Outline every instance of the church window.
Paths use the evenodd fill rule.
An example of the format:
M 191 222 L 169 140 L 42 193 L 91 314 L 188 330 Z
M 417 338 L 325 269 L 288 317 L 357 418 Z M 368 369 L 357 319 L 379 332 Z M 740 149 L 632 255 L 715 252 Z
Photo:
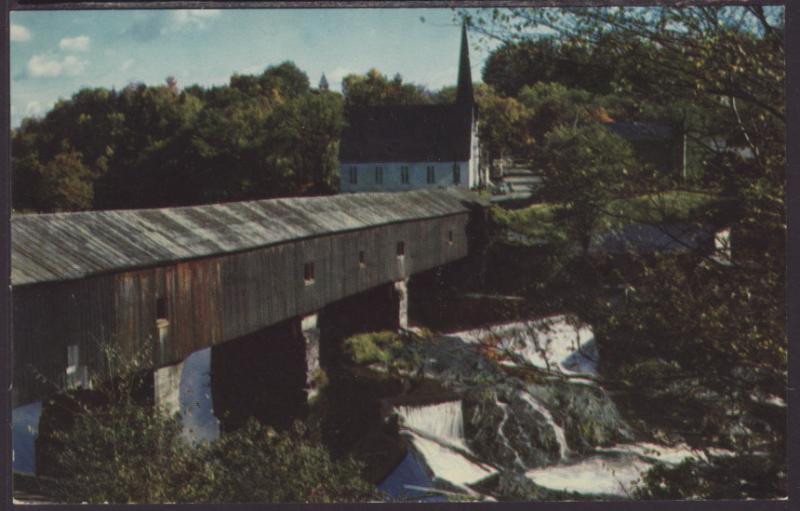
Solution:
M 427 184 L 431 184 L 435 183 L 435 170 L 434 166 L 428 166 L 427 169 Z
M 350 167 L 349 168 L 349 183 L 352 184 L 357 184 L 358 182 L 358 176 L 357 167 L 353 166 L 352 166 Z
M 400 167 L 400 171 L 401 183 L 404 184 L 408 184 L 409 182 L 409 167 L 407 166 L 402 166 Z
M 454 164 L 453 169 L 453 183 L 456 184 L 460 184 L 461 180 L 460 166 L 458 164 Z
M 377 166 L 379 167 L 375 167 L 375 183 L 378 184 L 382 184 L 383 182 L 383 167 Z

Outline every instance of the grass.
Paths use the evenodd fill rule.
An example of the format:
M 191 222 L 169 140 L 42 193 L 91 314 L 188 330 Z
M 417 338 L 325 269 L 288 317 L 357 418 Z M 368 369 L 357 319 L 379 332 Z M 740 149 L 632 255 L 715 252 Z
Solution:
M 690 221 L 697 213 L 721 200 L 716 194 L 703 192 L 674 190 L 614 200 L 608 206 L 599 223 L 601 232 L 629 223 L 677 223 Z M 506 230 L 523 236 L 548 242 L 566 241 L 566 235 L 556 222 L 556 215 L 559 205 L 555 203 L 539 203 L 520 210 L 507 210 L 497 206 L 492 208 L 491 215 L 494 222 Z
M 401 337 L 397 333 L 388 331 L 359 334 L 347 339 L 344 344 L 345 348 L 345 352 L 353 363 L 357 365 L 367 365 L 377 363 L 387 364 L 392 360 L 394 351 L 402 348 L 403 344 Z

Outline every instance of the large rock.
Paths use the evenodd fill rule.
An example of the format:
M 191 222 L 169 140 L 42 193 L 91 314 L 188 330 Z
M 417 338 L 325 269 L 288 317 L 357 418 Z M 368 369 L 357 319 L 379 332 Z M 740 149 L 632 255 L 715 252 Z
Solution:
M 521 470 L 543 466 L 557 462 L 560 458 L 560 447 L 552 424 L 526 400 L 520 395 L 525 391 L 517 386 L 503 385 L 479 388 L 467 393 L 463 402 L 465 436 L 468 444 L 475 454 L 491 463 L 505 468 Z
M 629 427 L 622 418 L 613 402 L 601 388 L 594 385 L 554 379 L 545 383 L 532 383 L 510 375 L 494 362 L 487 359 L 477 352 L 474 345 L 467 344 L 457 337 L 441 337 L 411 344 L 402 356 L 416 359 L 416 370 L 410 371 L 419 377 L 435 380 L 445 389 L 463 397 L 464 430 L 467 445 L 478 457 L 496 466 L 517 471 L 540 467 L 559 462 L 561 458 L 561 446 L 555 428 L 562 429 L 569 453 L 590 452 L 594 447 L 606 446 L 633 439 Z
M 603 389 L 597 386 L 564 382 L 554 382 L 548 385 L 527 385 L 526 390 L 547 407 L 564 430 L 565 436 L 570 449 L 579 453 L 586 453 L 599 446 L 609 446 L 614 444 L 633 440 L 633 435 L 629 427 L 620 414 L 616 406 Z

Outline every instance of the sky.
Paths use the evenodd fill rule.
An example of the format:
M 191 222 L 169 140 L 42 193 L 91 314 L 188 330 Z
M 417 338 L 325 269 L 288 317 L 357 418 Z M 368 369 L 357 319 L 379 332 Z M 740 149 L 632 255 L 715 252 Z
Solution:
M 451 9 L 352 9 L 183 10 L 17 11 L 11 13 L 11 126 L 17 127 L 25 116 L 43 116 L 59 98 L 67 99 L 83 87 L 121 88 L 132 82 L 143 82 L 149 85 L 163 84 L 167 76 L 175 76 L 179 86 L 198 84 L 205 86 L 226 84 L 233 73 L 254 74 L 262 72 L 266 67 L 290 60 L 308 75 L 312 85 L 316 86 L 323 71 L 333 90 L 339 90 L 341 79 L 349 73 L 364 73 L 373 67 L 390 76 L 400 72 L 403 79 L 435 90 L 456 83 L 460 30 Z M 479 82 L 481 69 L 488 54 L 487 47 L 471 44 L 472 79 Z

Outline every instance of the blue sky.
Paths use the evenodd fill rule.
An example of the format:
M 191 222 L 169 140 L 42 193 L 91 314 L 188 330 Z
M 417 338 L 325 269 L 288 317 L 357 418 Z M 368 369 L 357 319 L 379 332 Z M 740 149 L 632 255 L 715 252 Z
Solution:
M 44 115 L 59 98 L 67 98 L 83 87 L 122 87 L 131 82 L 162 84 L 167 76 L 175 76 L 180 86 L 195 84 L 207 85 L 227 83 L 232 73 L 251 74 L 260 72 L 268 66 L 292 59 L 307 74 L 314 86 L 325 72 L 333 90 L 338 90 L 341 78 L 350 73 L 363 73 L 373 67 L 391 76 L 399 72 L 405 80 L 436 89 L 456 82 L 460 30 L 450 9 L 269 9 L 265 10 L 224 10 L 32 11 L 11 13 L 11 126 L 18 126 L 23 116 Z M 488 49 L 471 47 L 473 77 L 477 82 Z

